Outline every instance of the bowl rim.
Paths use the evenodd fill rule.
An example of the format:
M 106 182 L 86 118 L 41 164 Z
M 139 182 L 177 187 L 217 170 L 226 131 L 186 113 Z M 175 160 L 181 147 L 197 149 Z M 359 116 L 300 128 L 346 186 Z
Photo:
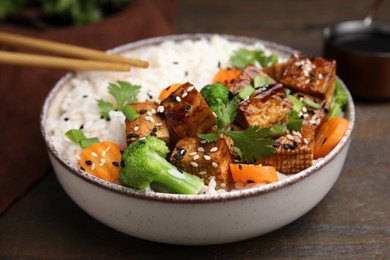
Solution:
M 333 150 L 325 157 L 316 161 L 312 166 L 283 180 L 273 183 L 248 189 L 212 194 L 187 195 L 152 192 L 144 192 L 117 184 L 106 181 L 94 176 L 75 167 L 72 163 L 56 150 L 46 129 L 46 120 L 50 106 L 55 97 L 71 78 L 75 77 L 75 73 L 69 72 L 62 77 L 54 86 L 46 98 L 41 111 L 40 120 L 41 133 L 46 145 L 49 154 L 68 171 L 82 180 L 99 187 L 122 195 L 136 199 L 163 202 L 190 203 L 211 203 L 219 201 L 224 201 L 237 200 L 245 198 L 258 196 L 275 192 L 285 187 L 288 187 L 305 179 L 314 174 L 327 165 L 348 145 L 355 123 L 355 110 L 353 100 L 351 95 L 344 83 L 341 79 L 337 77 L 340 81 L 348 96 L 347 117 L 350 123 L 348 129 L 343 137 Z M 155 45 L 167 40 L 179 41 L 191 39 L 189 40 L 209 39 L 214 36 L 217 35 L 231 41 L 237 41 L 249 44 L 257 42 L 264 44 L 265 47 L 277 53 L 282 53 L 289 55 L 300 52 L 287 46 L 253 37 L 219 34 L 177 34 L 155 37 L 141 40 L 122 45 L 107 51 L 110 53 L 122 53 L 126 51 L 149 45 Z

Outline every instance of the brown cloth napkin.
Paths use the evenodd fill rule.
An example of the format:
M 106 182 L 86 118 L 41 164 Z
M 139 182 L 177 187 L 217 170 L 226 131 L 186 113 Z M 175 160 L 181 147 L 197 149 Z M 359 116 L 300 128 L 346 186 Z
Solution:
M 17 198 L 23 195 L 32 184 L 47 173 L 50 168 L 48 157 L 40 131 L 39 118 L 41 109 L 46 96 L 55 83 L 67 71 L 5 65 L 0 65 L 0 168 L 0 215 Z M 96 23 L 80 27 L 70 27 L 58 29 L 47 32 L 41 32 L 8 24 L 0 24 L 0 30 L 15 33 L 103 50 L 111 49 L 116 46 L 144 38 L 155 36 L 171 34 L 177 7 L 177 0 L 131 0 L 125 9 Z M 29 50 L 0 44 L 0 50 L 8 50 L 25 52 Z

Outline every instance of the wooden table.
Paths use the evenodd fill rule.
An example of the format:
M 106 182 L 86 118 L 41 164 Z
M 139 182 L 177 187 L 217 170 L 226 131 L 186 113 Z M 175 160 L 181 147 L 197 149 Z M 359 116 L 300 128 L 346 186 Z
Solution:
M 390 259 L 390 205 L 388 201 L 390 194 L 390 162 L 389 158 L 390 146 L 390 102 L 368 103 L 356 102 L 357 119 L 352 143 L 342 174 L 327 196 L 307 214 L 294 222 L 278 230 L 263 236 L 240 242 L 223 245 L 197 247 L 166 245 L 141 240 L 122 234 L 107 227 L 93 219 L 74 204 L 62 189 L 54 175 L 52 170 L 25 195 L 0 217 L 0 258 L 11 259 L 37 258 L 60 259 L 137 258 L 192 259 L 221 259 L 283 258 L 360 259 Z M 322 29 L 326 26 L 345 19 L 360 19 L 364 16 L 370 1 L 355 1 L 351 0 L 329 1 L 322 0 L 318 1 L 303 0 L 297 1 L 280 0 L 268 1 L 245 0 L 237 1 L 211 1 L 187 0 L 180 3 L 175 28 L 177 33 L 192 33 L 197 32 L 238 34 L 256 37 L 285 44 L 308 53 L 321 54 L 322 42 Z M 390 22 L 390 1 L 384 1 L 377 18 Z

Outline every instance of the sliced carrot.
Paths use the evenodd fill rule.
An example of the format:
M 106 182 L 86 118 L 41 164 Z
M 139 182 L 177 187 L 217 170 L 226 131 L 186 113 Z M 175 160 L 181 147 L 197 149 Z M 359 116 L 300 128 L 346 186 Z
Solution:
M 314 149 L 314 157 L 315 159 L 323 157 L 327 155 L 339 142 L 344 135 L 347 130 L 349 126 L 349 121 L 343 118 L 339 117 L 333 117 L 333 118 L 325 122 L 317 129 L 315 138 Z
M 269 183 L 278 181 L 278 178 L 275 167 L 271 166 L 265 166 L 250 164 L 229 164 L 230 170 L 232 174 L 233 180 L 237 182 L 248 183 Z
M 159 100 L 163 100 L 168 97 L 168 96 L 179 88 L 182 84 L 183 83 L 176 83 L 174 84 L 173 84 L 162 90 L 159 96 Z
M 80 160 L 80 166 L 87 172 L 95 176 L 110 182 L 117 182 L 119 175 L 120 164 L 122 153 L 119 145 L 109 141 L 102 141 L 104 142 L 95 143 L 87 148 L 83 149 Z
M 218 82 L 226 86 L 227 87 L 229 87 L 234 79 L 236 79 L 239 74 L 240 74 L 241 70 L 237 68 L 222 68 L 224 69 L 220 69 L 214 77 L 212 83 L 216 83 Z

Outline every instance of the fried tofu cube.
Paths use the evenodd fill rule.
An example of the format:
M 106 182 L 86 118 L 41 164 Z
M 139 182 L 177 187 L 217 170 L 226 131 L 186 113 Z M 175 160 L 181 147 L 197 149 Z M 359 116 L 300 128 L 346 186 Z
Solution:
M 246 65 L 248 66 L 244 67 L 240 73 L 234 81 L 230 84 L 228 88 L 231 93 L 235 94 L 239 92 L 248 85 L 253 85 L 253 80 L 256 76 L 265 77 L 269 77 L 266 73 L 259 68 L 253 65 Z M 275 82 L 270 76 L 271 82 L 271 83 L 275 83 Z
M 176 141 L 185 137 L 194 137 L 201 133 L 208 133 L 216 126 L 216 117 L 207 104 L 200 93 L 197 90 L 191 83 L 188 82 L 183 84 L 168 97 L 161 102 L 161 104 L 164 108 L 164 113 L 166 118 L 169 131 L 171 137 L 176 139 Z
M 130 104 L 140 116 L 137 119 L 131 122 L 126 119 L 126 131 L 127 145 L 137 140 L 141 137 L 150 135 L 155 136 L 168 144 L 170 139 L 169 136 L 169 132 L 165 121 L 163 115 L 159 115 L 158 111 L 158 105 L 154 102 L 148 101 L 150 102 L 142 102 Z
M 205 184 L 209 184 L 210 178 L 214 177 L 216 182 L 216 189 L 222 188 L 227 189 L 231 186 L 232 180 L 230 172 L 229 165 L 233 160 L 233 158 L 231 154 L 229 145 L 224 138 L 220 138 L 216 142 L 208 143 L 202 143 L 201 139 L 193 137 L 188 137 L 179 140 L 176 144 L 176 146 L 171 155 L 170 161 L 183 171 L 193 174 L 204 180 Z
M 288 99 L 282 84 L 275 84 L 273 85 L 268 85 L 255 91 L 253 95 L 248 99 L 243 101 L 238 105 L 236 121 L 241 127 L 245 128 L 257 125 L 263 128 L 268 128 L 277 123 L 286 123 L 288 118 L 288 113 L 293 107 L 293 102 Z
M 300 132 L 292 131 L 293 132 L 288 132 L 281 136 L 277 138 L 274 142 L 275 152 L 275 156 L 268 158 L 263 158 L 256 161 L 256 163 L 268 166 L 274 166 L 277 171 L 288 175 L 297 173 L 311 166 L 313 162 L 314 140 L 315 130 L 315 126 L 304 123 Z
M 294 90 L 322 98 L 326 99 L 329 104 L 332 100 L 333 94 L 335 88 L 336 66 L 336 61 L 319 57 L 292 55 L 287 63 L 280 82 Z
M 262 71 L 264 72 L 277 82 L 281 82 L 280 81 L 283 75 L 284 71 L 286 67 L 286 63 L 277 63 L 270 66 L 263 68 Z

